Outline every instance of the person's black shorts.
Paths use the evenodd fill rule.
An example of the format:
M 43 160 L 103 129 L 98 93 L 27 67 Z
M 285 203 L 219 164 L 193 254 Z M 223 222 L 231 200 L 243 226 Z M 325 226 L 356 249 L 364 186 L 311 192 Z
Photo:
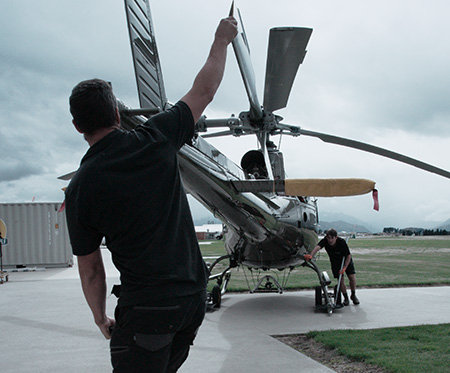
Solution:
M 339 278 L 339 272 L 341 268 L 342 264 L 342 260 L 338 260 L 340 261 L 335 261 L 331 263 L 332 265 L 332 270 L 334 278 Z M 355 268 L 354 266 L 352 258 L 346 270 L 346 273 L 347 275 L 356 274 Z

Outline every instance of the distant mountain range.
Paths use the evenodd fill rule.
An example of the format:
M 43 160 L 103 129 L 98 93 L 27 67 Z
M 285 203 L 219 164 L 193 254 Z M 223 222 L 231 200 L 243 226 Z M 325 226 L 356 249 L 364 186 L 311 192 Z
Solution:
M 374 233 L 382 232 L 384 227 L 379 227 L 377 228 L 368 223 L 361 220 L 345 214 L 330 213 L 322 212 L 320 218 L 320 228 L 324 231 L 331 228 L 334 228 L 340 232 Z M 418 222 L 414 227 L 426 229 L 444 229 L 450 232 L 450 218 L 448 220 L 442 223 Z M 395 226 L 395 228 L 403 229 L 408 227 L 400 226 Z
M 330 222 L 325 221 L 321 221 L 320 224 L 320 230 L 325 231 L 332 228 L 336 229 L 338 232 L 359 233 L 372 233 L 374 232 L 363 225 L 347 223 L 347 222 L 340 220 L 336 221 Z
M 435 229 L 440 229 L 450 231 L 450 219 L 448 219 L 448 220 L 444 222 L 440 225 L 434 228 Z
M 368 224 L 350 216 L 343 214 L 339 215 L 342 219 L 341 221 L 340 219 L 329 221 L 331 222 L 320 220 L 320 229 L 323 231 L 333 228 L 340 232 L 348 232 L 367 233 L 371 233 L 376 231 L 368 225 Z M 194 217 L 194 222 L 196 226 L 200 226 L 206 224 L 221 224 L 220 220 L 217 219 L 212 216 L 205 216 L 201 217 Z M 356 223 L 349 223 L 344 220 L 352 221 Z M 327 215 L 327 218 L 332 217 L 331 215 Z
M 375 233 L 381 230 L 362 220 L 346 214 L 338 213 L 328 213 L 324 211 L 319 213 L 319 223 L 321 231 L 325 231 L 331 228 L 335 229 L 339 232 L 345 232 L 368 233 Z
M 322 212 L 320 218 L 320 229 L 323 231 L 333 228 L 339 232 L 360 233 L 378 233 L 382 231 L 361 220 L 345 214 L 328 213 Z M 194 216 L 194 222 L 196 226 L 207 224 L 221 224 L 220 220 L 216 219 L 212 215 L 195 218 Z M 450 218 L 446 221 L 436 225 L 430 229 L 444 229 L 450 232 Z M 426 225 L 422 227 L 419 222 L 417 227 L 429 229 Z M 402 229 L 407 227 L 394 227 Z

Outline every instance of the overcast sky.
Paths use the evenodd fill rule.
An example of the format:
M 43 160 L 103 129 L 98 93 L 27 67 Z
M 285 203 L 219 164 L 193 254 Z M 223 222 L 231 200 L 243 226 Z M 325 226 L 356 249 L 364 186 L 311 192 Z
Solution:
M 306 58 L 297 75 L 287 108 L 279 111 L 285 122 L 307 129 L 359 140 L 405 154 L 445 169 L 450 170 L 450 42 L 448 36 L 450 5 L 446 0 L 407 0 L 367 2 L 358 1 L 242 0 L 235 3 L 241 10 L 249 42 L 261 101 L 263 88 L 269 28 L 279 26 L 301 26 L 314 28 Z M 62 202 L 65 183 L 56 177 L 75 170 L 88 145 L 72 126 L 68 106 L 69 91 L 81 80 L 98 77 L 112 82 L 117 97 L 132 107 L 138 105 L 124 6 L 122 0 L 20 0 L 2 0 L 0 18 L 0 202 Z M 344 213 L 378 227 L 390 226 L 401 227 L 440 223 L 450 218 L 450 180 L 385 158 L 324 143 L 315 138 L 282 136 L 281 141 L 288 177 L 362 177 L 374 180 L 379 191 L 380 212 L 373 211 L 371 195 L 348 198 L 320 198 L 319 213 Z M 231 2 L 219 0 L 166 0 L 150 2 L 168 99 L 175 103 L 190 87 L 195 75 L 205 60 L 219 19 L 227 15 Z M 210 118 L 227 116 L 248 110 L 248 102 L 231 47 L 225 77 L 215 100 L 204 113 Z M 238 163 L 245 151 L 256 147 L 256 138 L 229 138 L 211 139 L 213 144 Z M 202 215 L 198 205 L 193 204 L 194 214 Z M 273 141 L 278 145 L 281 139 L 274 136 Z

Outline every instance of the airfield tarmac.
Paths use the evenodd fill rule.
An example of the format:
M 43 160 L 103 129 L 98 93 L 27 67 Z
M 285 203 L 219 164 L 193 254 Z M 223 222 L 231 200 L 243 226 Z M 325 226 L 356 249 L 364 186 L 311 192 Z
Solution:
M 272 337 L 272 335 L 304 333 L 313 330 L 344 329 L 360 329 L 442 323 L 450 323 L 450 287 L 421 287 L 417 288 L 367 289 L 358 290 L 359 306 L 352 305 L 336 311 L 330 316 L 314 311 L 314 291 L 287 292 L 283 294 L 225 294 L 221 308 L 208 312 L 187 362 L 180 368 L 180 373 L 208 372 L 219 373 L 232 371 L 249 373 L 258 372 L 333 372 L 326 367 L 298 352 Z M 74 267 L 39 270 L 32 272 L 9 272 L 9 281 L 0 286 L 0 373 L 75 372 L 110 372 L 108 341 L 104 339 L 95 325 L 82 293 L 75 259 Z M 109 251 L 103 250 L 109 290 L 118 280 L 118 274 L 111 262 Z M 110 296 L 107 300 L 107 312 L 112 316 L 116 301 L 116 297 Z

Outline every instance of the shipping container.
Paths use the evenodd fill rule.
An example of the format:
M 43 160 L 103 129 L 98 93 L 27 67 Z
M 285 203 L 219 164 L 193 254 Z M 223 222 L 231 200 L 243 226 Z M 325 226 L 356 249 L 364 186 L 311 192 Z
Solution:
M 0 205 L 0 217 L 6 225 L 7 231 L 6 238 L 8 243 L 2 246 L 3 258 L 3 266 L 28 267 L 32 266 L 45 267 L 61 267 L 73 265 L 73 258 L 68 233 L 66 221 L 65 211 L 59 211 L 62 203 L 6 203 Z

